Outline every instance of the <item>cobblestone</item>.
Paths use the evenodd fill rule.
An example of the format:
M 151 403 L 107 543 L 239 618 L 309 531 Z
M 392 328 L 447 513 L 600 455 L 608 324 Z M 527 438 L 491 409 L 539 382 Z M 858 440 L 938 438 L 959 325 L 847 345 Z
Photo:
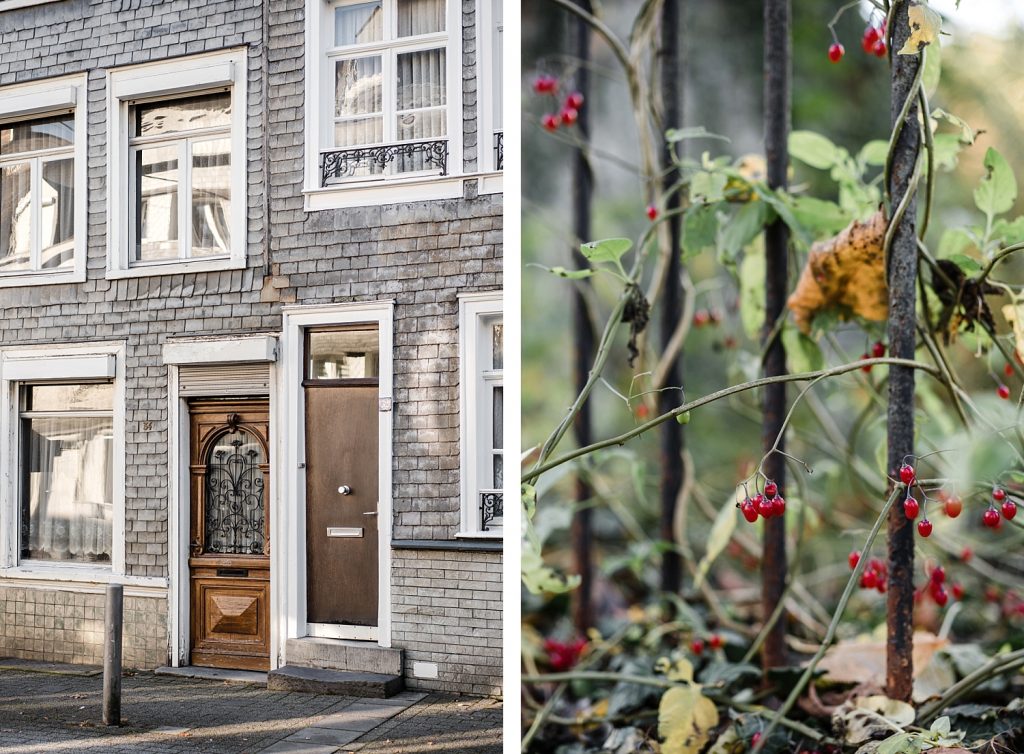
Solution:
M 441 752 L 456 754 L 500 754 L 502 708 L 499 700 L 450 695 L 407 692 L 387 701 L 272 691 L 256 686 L 140 674 L 123 678 L 122 725 L 119 729 L 101 725 L 102 678 L 98 676 L 72 676 L 0 670 L 0 754 L 88 754 L 92 752 L 107 754 L 256 754 L 260 752 L 363 752 L 375 754 L 413 754 Z

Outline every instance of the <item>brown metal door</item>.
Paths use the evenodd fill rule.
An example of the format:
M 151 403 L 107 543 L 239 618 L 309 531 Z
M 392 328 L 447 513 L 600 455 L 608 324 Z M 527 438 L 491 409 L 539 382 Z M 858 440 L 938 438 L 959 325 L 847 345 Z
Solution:
M 307 501 L 307 622 L 376 627 L 378 619 L 378 390 L 377 385 L 321 386 L 308 382 L 305 390 Z
M 269 670 L 269 600 L 270 596 L 269 517 L 269 408 L 266 399 L 246 400 L 196 400 L 190 404 L 191 434 L 190 465 L 192 501 L 189 563 L 191 580 L 191 665 L 258 670 Z

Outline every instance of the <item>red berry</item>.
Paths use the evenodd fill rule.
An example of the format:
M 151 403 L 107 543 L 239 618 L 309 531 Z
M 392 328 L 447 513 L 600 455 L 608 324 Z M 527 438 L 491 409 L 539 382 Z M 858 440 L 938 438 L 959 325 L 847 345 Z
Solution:
M 949 518 L 955 518 L 959 516 L 962 511 L 962 501 L 959 496 L 953 495 L 948 497 L 944 505 L 946 514 Z
M 1007 500 L 1003 502 L 1001 507 L 1003 515 L 1007 520 L 1011 520 L 1015 517 L 1017 510 L 1016 504 L 1011 500 Z
M 1010 395 L 1010 391 L 1008 387 L 1004 384 L 1000 384 L 997 389 L 997 394 L 1000 398 L 1005 400 L 1009 399 Z
M 964 547 L 960 555 L 961 562 L 968 563 L 973 556 L 973 550 L 969 547 Z
M 656 206 L 652 204 L 647 206 L 646 210 L 646 214 L 649 220 L 653 221 L 657 218 L 658 214 L 658 210 Z
M 912 520 L 916 518 L 920 511 L 920 506 L 917 500 L 912 496 L 908 496 L 904 502 L 904 511 L 907 518 Z
M 854 570 L 857 566 L 860 560 L 861 555 L 859 551 L 854 550 L 849 554 L 848 559 L 849 566 L 851 570 Z
M 693 321 L 694 327 L 702 327 L 708 324 L 711 320 L 709 311 L 705 309 L 702 309 L 695 312 Z M 655 218 L 656 216 L 656 210 L 655 212 Z
M 915 479 L 915 471 L 912 465 L 904 463 L 899 470 L 899 475 L 903 484 L 908 485 L 912 484 Z
M 886 56 L 887 51 L 887 47 L 884 39 L 879 39 L 873 44 L 872 51 L 877 57 L 882 58 Z
M 760 740 L 763 735 L 759 732 L 755 732 L 751 738 L 751 747 L 755 746 Z
M 833 63 L 837 63 L 843 56 L 845 52 L 843 45 L 836 42 L 831 45 L 828 49 L 828 58 Z
M 534 80 L 533 87 L 535 92 L 539 94 L 549 94 L 554 92 L 557 89 L 558 81 L 556 77 L 543 75 L 538 77 Z
M 709 645 L 714 649 L 720 649 L 723 645 L 723 640 L 721 636 L 717 634 L 712 634 L 709 639 Z
M 944 568 L 940 565 L 932 570 L 930 574 L 930 582 L 936 584 L 941 584 L 945 582 L 946 576 Z
M 887 590 L 886 580 L 880 574 L 877 579 L 876 589 L 880 594 L 884 594 Z
M 944 607 L 948 601 L 948 594 L 944 588 L 939 587 L 932 592 L 933 599 L 940 607 Z
M 959 601 L 963 599 L 965 592 L 964 587 L 959 583 L 955 583 L 952 587 L 952 594 L 955 599 Z
M 861 370 L 866 373 L 870 373 L 872 369 L 872 365 L 866 365 L 861 367 Z M 862 360 L 865 360 L 869 358 L 869 354 L 866 352 L 864 352 L 861 357 Z
M 868 566 L 869 570 L 875 571 L 880 576 L 887 574 L 887 567 L 885 563 L 878 558 L 872 558 L 869 562 Z
M 876 341 L 873 345 L 871 350 L 872 356 L 876 358 L 882 358 L 885 354 L 886 348 L 884 344 L 880 341 Z
M 861 578 L 861 587 L 868 589 L 872 589 L 877 587 L 878 580 L 878 576 L 872 569 L 864 572 Z
M 995 528 L 999 526 L 1001 521 L 998 512 L 992 508 L 988 508 L 983 515 L 983 523 L 986 527 Z
M 880 38 L 880 32 L 875 26 L 870 26 L 865 29 L 862 39 L 862 48 L 867 53 L 872 53 L 874 44 Z
M 567 106 L 561 110 L 560 117 L 562 124 L 569 126 L 574 125 L 578 119 L 578 110 Z
M 773 508 L 773 516 L 779 517 L 784 515 L 786 506 L 786 502 L 782 496 L 777 496 L 772 500 Z
M 1012 364 L 1008 363 L 1004 366 L 1004 374 L 1008 377 L 1013 376 L 1014 372 L 1014 368 L 1013 368 Z
M 751 523 L 756 522 L 758 518 L 758 510 L 751 501 L 748 499 L 741 504 L 741 512 L 746 520 Z
M 758 511 L 765 519 L 769 518 L 773 516 L 775 512 L 774 502 L 766 498 L 762 495 L 757 495 L 761 500 L 757 503 Z
M 984 597 L 985 601 L 991 603 L 999 602 L 1000 597 L 1000 592 L 997 586 L 990 585 L 985 588 Z
M 774 481 L 770 481 L 766 483 L 764 490 L 764 494 L 769 498 L 773 498 L 777 495 L 778 491 L 777 485 Z
M 992 496 L 995 501 L 1000 502 L 1006 498 L 1006 494 L 1005 490 L 999 487 L 997 487 L 992 490 Z
M 583 106 L 584 100 L 583 94 L 577 91 L 569 94 L 566 99 L 566 107 L 578 110 Z
M 557 129 L 559 125 L 559 119 L 556 115 L 548 113 L 542 117 L 542 126 L 549 131 L 553 131 Z
M 690 648 L 693 653 L 694 654 L 699 656 L 703 653 L 705 645 L 704 641 L 698 638 L 691 641 Z
M 918 532 L 921 536 L 927 538 L 932 532 L 933 525 L 929 520 L 925 518 L 920 521 L 917 526 Z

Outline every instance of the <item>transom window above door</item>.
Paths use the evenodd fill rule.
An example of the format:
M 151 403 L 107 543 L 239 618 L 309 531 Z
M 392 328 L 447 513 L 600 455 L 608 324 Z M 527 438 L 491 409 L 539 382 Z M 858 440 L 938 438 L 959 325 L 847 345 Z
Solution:
M 324 101 L 333 105 L 325 109 L 320 164 L 322 186 L 352 180 L 380 179 L 417 174 L 447 175 L 449 155 L 449 100 L 447 0 L 358 0 L 328 4 L 323 31 L 324 64 L 323 73 Z

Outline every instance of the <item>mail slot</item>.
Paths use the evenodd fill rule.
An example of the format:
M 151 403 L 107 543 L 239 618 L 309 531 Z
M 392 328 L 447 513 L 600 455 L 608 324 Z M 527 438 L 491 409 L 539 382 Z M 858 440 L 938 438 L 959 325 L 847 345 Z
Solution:
M 248 576 L 248 569 L 240 568 L 218 568 L 216 573 L 218 577 L 228 577 L 243 578 Z
M 352 537 L 359 538 L 363 537 L 363 527 L 327 527 L 327 537 Z

